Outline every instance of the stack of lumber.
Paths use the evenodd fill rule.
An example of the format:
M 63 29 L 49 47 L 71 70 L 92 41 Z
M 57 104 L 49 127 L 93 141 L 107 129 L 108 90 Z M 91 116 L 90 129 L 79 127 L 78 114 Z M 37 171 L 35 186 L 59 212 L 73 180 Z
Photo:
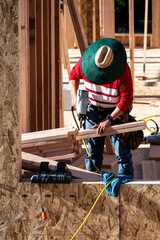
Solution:
M 22 134 L 22 151 L 53 160 L 69 163 L 71 163 L 74 157 L 79 154 L 81 153 L 81 145 L 79 140 L 76 140 L 76 134 L 77 130 L 73 128 L 69 127 L 70 128 L 60 128 L 42 131 L 28 133 Z

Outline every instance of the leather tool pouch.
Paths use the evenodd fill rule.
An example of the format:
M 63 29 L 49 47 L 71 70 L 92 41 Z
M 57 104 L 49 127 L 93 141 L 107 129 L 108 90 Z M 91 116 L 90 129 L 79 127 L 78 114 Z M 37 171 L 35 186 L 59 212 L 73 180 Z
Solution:
M 128 133 L 119 134 L 120 139 L 123 145 L 127 146 L 128 147 L 132 150 L 134 150 L 143 142 L 144 138 L 144 134 L 142 130 L 137 131 Z M 123 123 L 136 122 L 135 117 L 134 117 L 129 114 L 132 108 L 132 106 L 131 106 L 126 110 L 127 111 L 123 113 L 125 114 L 122 114 L 119 118 Z

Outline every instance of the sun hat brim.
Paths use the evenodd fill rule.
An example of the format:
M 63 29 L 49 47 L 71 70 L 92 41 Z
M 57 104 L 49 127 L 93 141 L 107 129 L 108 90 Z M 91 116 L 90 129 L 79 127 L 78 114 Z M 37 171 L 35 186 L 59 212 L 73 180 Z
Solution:
M 126 66 L 127 59 L 126 52 L 124 47 L 118 40 L 110 38 L 103 38 L 93 43 L 87 48 L 82 57 L 81 66 L 82 71 L 85 77 L 90 81 L 96 84 L 102 85 L 105 84 L 111 83 L 120 77 L 124 71 Z M 113 60 L 111 64 L 107 67 L 106 68 L 102 68 L 98 67 L 95 63 L 95 55 L 98 49 L 103 46 L 108 46 L 112 49 L 113 53 Z

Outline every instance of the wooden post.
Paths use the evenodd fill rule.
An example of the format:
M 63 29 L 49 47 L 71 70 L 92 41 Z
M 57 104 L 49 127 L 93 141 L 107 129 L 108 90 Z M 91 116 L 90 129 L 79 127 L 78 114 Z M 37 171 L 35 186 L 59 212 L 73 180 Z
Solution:
M 129 40 L 130 56 L 130 64 L 132 77 L 133 83 L 134 85 L 134 0 L 129 0 Z
M 68 5 L 69 9 L 73 24 L 77 39 L 82 56 L 84 52 L 88 46 L 88 44 L 84 29 L 81 17 L 79 11 L 77 3 L 77 0 L 67 0 Z
M 148 27 L 147 29 L 148 25 L 148 0 L 145 0 L 145 12 L 144 27 L 144 48 L 143 63 L 143 74 L 145 78 L 145 72 L 146 68 L 145 70 L 146 66 L 146 56 L 147 42 L 147 33 Z
M 51 124 L 51 128 L 55 128 L 56 124 L 55 120 L 56 116 L 55 107 L 56 102 L 55 97 L 55 71 L 56 73 L 55 68 L 55 1 L 51 1 L 51 90 L 52 94 L 51 105 L 51 118 L 52 120 Z
M 60 21 L 61 37 L 61 45 L 63 53 L 64 59 L 63 58 L 64 62 L 65 67 L 66 66 L 68 74 L 68 78 L 69 78 L 71 70 L 68 51 L 68 46 L 66 38 L 66 34 L 64 21 L 64 17 L 62 12 L 61 11 L 60 17 Z
M 45 130 L 50 128 L 50 77 L 49 73 L 50 65 L 49 53 L 50 49 L 49 40 L 50 35 L 49 22 L 49 16 L 50 18 L 49 11 L 49 0 L 45 0 L 44 2 L 43 0 L 43 72 L 44 86 L 43 84 L 44 92 L 44 128 Z
M 37 18 L 36 25 L 36 41 L 37 65 L 37 105 L 37 119 L 38 117 L 37 124 L 37 131 L 44 130 L 44 102 L 43 100 L 44 96 L 43 77 L 43 72 L 42 63 L 43 57 L 42 59 L 43 53 L 42 54 L 43 46 L 42 48 L 43 39 L 43 35 L 42 37 L 43 31 L 43 26 L 42 21 L 43 15 L 42 10 L 43 12 L 43 4 L 42 0 L 37 0 L 36 3 L 36 20 Z
M 28 13 L 28 1 L 19 0 L 19 5 L 19 62 L 20 60 L 19 69 L 19 75 L 20 103 L 20 117 L 21 133 L 25 133 L 30 131 L 30 114 L 29 95 L 30 97 L 29 90 L 29 41 L 28 18 L 29 20 Z
M 115 38 L 115 25 L 114 2 L 113 0 L 101 0 L 99 1 L 100 15 L 100 38 Z
M 152 45 L 151 43 L 152 47 L 160 47 L 160 26 L 159 28 L 160 24 L 160 1 L 158 0 L 152 0 Z
M 36 54 L 36 44 L 35 40 L 36 36 L 36 1 L 34 0 L 29 0 L 29 34 L 30 52 L 30 111 L 31 127 L 31 131 L 36 131 L 37 129 L 37 101 L 36 97 L 37 93 L 37 87 L 36 89 L 37 83 L 37 78 L 36 67 L 37 63 Z
M 96 0 L 93 0 L 93 42 L 97 41 L 96 40 Z

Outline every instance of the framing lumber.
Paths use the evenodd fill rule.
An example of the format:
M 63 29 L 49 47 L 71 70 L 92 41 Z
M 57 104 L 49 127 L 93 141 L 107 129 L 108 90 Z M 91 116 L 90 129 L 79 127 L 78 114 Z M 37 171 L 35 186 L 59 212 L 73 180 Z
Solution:
M 147 42 L 147 37 L 148 23 L 148 0 L 145 0 L 145 12 L 144 27 L 144 48 L 143 63 L 143 74 L 145 77 L 146 71 L 146 56 Z
M 68 75 L 68 79 L 69 78 L 71 70 L 70 62 L 69 57 L 68 50 L 68 46 L 67 41 L 65 28 L 64 19 L 63 13 L 61 11 L 60 17 L 60 21 L 61 37 L 61 43 L 64 59 L 63 57 L 64 62 L 64 66 L 66 66 Z
M 43 86 L 44 90 L 44 100 L 43 98 L 44 104 L 44 130 L 49 129 L 50 129 L 50 108 L 51 88 L 50 69 L 50 39 L 49 41 L 50 35 L 50 25 L 49 18 L 50 20 L 49 4 L 49 0 L 44 0 L 46 1 L 43 1 L 43 40 L 43 76 L 44 82 Z M 54 94 L 53 92 L 52 94 Z
M 34 0 L 30 0 L 29 3 L 29 35 L 30 53 L 30 115 L 31 127 L 31 131 L 36 131 L 37 129 L 37 97 L 36 99 L 37 93 L 37 87 L 36 89 L 37 83 L 37 77 L 36 68 L 37 64 L 36 51 L 36 40 L 35 42 L 36 36 L 36 1 Z
M 111 139 L 110 140 L 110 136 L 106 136 L 105 139 L 105 152 L 108 154 L 114 154 L 114 150 Z
M 134 86 L 134 44 L 135 46 L 134 39 L 134 0 L 129 0 L 129 40 L 130 56 L 130 63 L 132 77 L 133 83 Z
M 78 7 L 77 0 L 67 0 L 68 7 L 69 9 L 73 24 L 76 35 L 80 50 L 82 56 L 84 52 L 87 49 L 88 45 L 87 39 L 84 28 L 81 17 L 79 11 Z
M 69 128 L 64 128 L 52 129 L 43 131 L 39 131 L 25 134 L 22 134 L 22 139 L 21 137 L 22 144 L 31 143 L 39 142 L 44 141 L 52 140 L 57 139 L 62 139 L 66 137 L 66 139 L 69 135 L 76 134 L 77 130 L 73 128 L 67 127 Z
M 100 9 L 99 13 L 100 17 L 100 37 L 103 38 L 115 38 L 115 25 L 114 2 L 113 0 L 100 0 Z
M 19 81 L 20 101 L 20 115 L 21 131 L 22 133 L 29 132 L 30 130 L 30 124 L 29 115 L 30 110 L 29 99 L 29 52 L 29 40 L 28 11 L 29 6 L 28 5 L 28 1 L 19 0 L 19 5 Z
M 42 17 L 43 17 L 42 12 L 43 5 L 41 0 L 37 0 L 36 3 L 36 20 L 37 18 L 36 25 L 36 44 L 37 50 L 36 48 L 37 58 L 37 70 L 36 68 L 37 76 L 37 119 L 38 117 L 37 126 L 37 131 L 44 130 L 44 113 L 43 115 L 44 109 L 44 103 L 43 99 L 44 97 L 43 76 L 42 57 L 43 52 L 42 51 L 42 45 L 43 41 L 42 36 L 43 32 Z
M 56 161 L 45 158 L 44 158 L 34 155 L 27 153 L 22 152 L 22 167 L 24 170 L 35 171 L 39 170 L 40 164 L 42 161 L 47 162 L 49 162 L 49 166 L 51 170 L 54 170 L 57 163 Z M 73 178 L 72 182 L 80 183 L 89 181 L 92 182 L 100 182 L 101 178 L 101 175 L 99 174 L 88 171 L 81 169 L 78 168 L 70 165 L 67 165 L 72 174 Z
M 97 129 L 81 130 L 80 130 L 76 136 L 77 141 L 78 140 L 82 139 L 86 139 L 90 138 L 106 136 L 111 135 L 123 133 L 130 132 L 132 132 L 140 130 L 144 130 L 146 128 L 145 125 L 145 121 L 137 121 L 139 122 L 134 122 L 122 124 L 112 126 L 108 127 L 104 133 L 100 135 L 97 133 Z
M 149 154 L 149 160 L 151 160 L 160 161 L 160 145 L 156 145 L 152 144 L 150 145 Z
M 147 161 L 142 161 L 142 166 L 143 180 L 152 180 L 150 181 L 154 180 L 157 180 L 156 165 L 154 160 L 145 160 Z

